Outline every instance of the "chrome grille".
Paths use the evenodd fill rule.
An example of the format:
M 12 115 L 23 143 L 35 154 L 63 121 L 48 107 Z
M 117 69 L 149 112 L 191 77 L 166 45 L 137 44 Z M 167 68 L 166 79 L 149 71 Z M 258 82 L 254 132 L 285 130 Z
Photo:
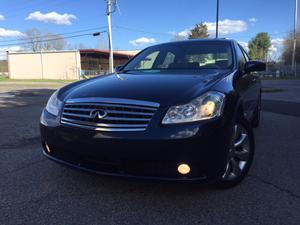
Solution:
M 120 99 L 92 98 L 86 98 L 82 99 L 73 99 L 66 102 L 63 109 L 61 117 L 61 123 L 71 126 L 100 131 L 144 131 L 148 126 L 159 105 L 158 103 L 149 102 L 143 101 Z

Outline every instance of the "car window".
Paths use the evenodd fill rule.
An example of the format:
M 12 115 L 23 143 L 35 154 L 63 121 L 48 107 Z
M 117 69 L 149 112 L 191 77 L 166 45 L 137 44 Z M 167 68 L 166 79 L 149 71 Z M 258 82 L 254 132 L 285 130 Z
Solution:
M 167 52 L 167 53 L 162 64 L 157 66 L 159 67 L 157 68 L 168 68 L 170 64 L 174 63 L 175 58 L 175 54 L 171 52 Z
M 240 61 L 240 67 L 243 68 L 244 68 L 246 61 L 245 55 L 244 55 L 242 50 L 240 46 L 238 45 L 237 51 L 238 57 Z
M 148 48 L 134 58 L 125 66 L 124 70 L 136 70 L 140 71 L 147 70 L 159 70 L 157 71 L 166 70 L 175 71 L 188 70 L 195 70 L 195 71 L 203 69 L 230 69 L 233 65 L 233 61 L 231 45 L 229 42 L 214 42 L 216 43 L 207 42 L 191 43 L 169 44 L 160 45 Z
M 187 55 L 186 57 L 186 61 L 189 63 L 197 63 L 201 68 L 201 66 L 218 65 L 220 66 L 222 62 L 226 64 L 224 65 L 227 66 L 228 62 L 228 54 L 224 53 L 216 54 L 211 54 L 207 53 L 209 54 L 199 54 Z
M 248 55 L 242 46 L 239 45 L 239 47 L 246 61 L 249 61 L 250 60 Z
M 147 55 L 142 59 L 140 61 L 136 66 L 135 69 L 139 70 L 146 69 L 151 69 L 159 53 L 159 51 L 154 51 L 156 52 L 153 52 L 148 55 Z
M 242 52 L 243 52 L 246 59 L 248 62 L 250 59 L 250 58 L 248 54 L 244 49 L 245 48 L 242 48 Z

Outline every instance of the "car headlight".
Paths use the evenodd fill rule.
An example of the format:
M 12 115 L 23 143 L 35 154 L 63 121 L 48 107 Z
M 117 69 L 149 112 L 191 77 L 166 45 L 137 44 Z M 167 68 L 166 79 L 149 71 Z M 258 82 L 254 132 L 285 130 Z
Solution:
M 61 101 L 57 98 L 58 90 L 54 92 L 49 99 L 46 106 L 46 110 L 51 114 L 55 116 L 59 116 L 58 115 L 63 104 L 62 101 Z
M 170 108 L 163 119 L 162 124 L 172 124 L 190 122 L 209 119 L 220 116 L 222 112 L 225 96 L 224 94 L 214 91 L 210 91 L 199 97 L 187 104 L 175 106 L 170 107 Z

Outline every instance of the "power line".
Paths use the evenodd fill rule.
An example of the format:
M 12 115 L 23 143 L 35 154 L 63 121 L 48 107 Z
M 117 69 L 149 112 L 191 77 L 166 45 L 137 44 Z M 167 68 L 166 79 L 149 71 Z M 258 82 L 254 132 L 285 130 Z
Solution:
M 148 31 L 138 29 L 132 28 L 121 26 L 116 25 L 112 27 L 114 28 L 121 29 L 135 32 L 144 33 L 158 35 L 170 36 L 173 34 L 169 33 L 163 33 Z
M 113 28 L 121 29 L 130 31 L 135 32 L 148 34 L 159 35 L 168 36 L 172 36 L 172 33 L 167 33 L 157 32 L 147 31 L 139 29 L 126 27 L 122 26 L 114 25 Z M 269 33 L 270 36 L 274 36 L 282 34 L 287 34 L 291 33 L 288 31 L 284 31 L 286 32 L 279 32 Z M 249 35 L 245 35 L 231 34 L 232 35 L 237 36 L 235 37 L 241 38 L 246 37 L 244 38 L 249 38 Z M 225 37 L 229 35 L 224 35 L 224 37 Z
M 38 36 L 38 38 L 45 38 L 57 35 L 61 36 L 73 34 L 85 32 L 97 30 L 107 28 L 107 26 L 103 26 L 101 27 L 91 28 L 87 29 L 74 31 L 65 33 L 55 34 L 48 35 Z M 18 39 L 4 40 L 0 40 L 0 43 L 2 43 L 17 42 L 29 40 L 32 38 L 22 38 Z
M 64 37 L 66 35 L 74 34 L 79 33 L 91 31 L 95 31 L 101 29 L 107 28 L 107 26 L 103 26 L 99 27 L 91 28 L 86 29 L 57 34 L 40 36 L 37 38 L 42 38 L 40 39 L 46 38 L 58 35 L 63 37 L 51 39 L 45 40 L 41 40 L 38 42 L 43 42 L 48 41 L 62 39 L 66 38 L 66 39 L 83 36 L 92 35 L 90 34 L 83 34 L 71 36 Z M 169 36 L 173 36 L 172 35 L 171 33 L 164 33 L 148 31 L 143 30 L 139 29 L 121 26 L 115 25 L 113 28 L 126 30 L 129 31 L 141 33 L 157 35 Z M 30 38 L 19 38 L 21 39 L 1 40 L 0 39 L 0 43 L 8 43 L 6 44 L 0 44 L 0 47 L 11 46 L 18 45 L 26 43 L 26 41 L 30 40 Z M 282 34 L 289 34 L 292 32 L 288 31 L 287 31 L 282 32 L 270 33 L 268 34 L 272 37 Z M 236 34 L 232 34 L 234 35 L 238 38 L 249 38 L 249 35 L 243 35 L 241 36 Z
M 289 34 L 292 32 L 288 31 L 284 31 L 286 32 L 280 32 L 268 33 L 270 37 L 274 37 L 282 34 Z M 236 38 L 248 38 L 251 36 L 249 35 L 245 35 L 231 34 L 232 35 Z M 230 35 L 223 35 L 223 37 L 227 37 Z
M 75 35 L 65 37 L 61 37 L 49 39 L 43 40 L 37 40 L 33 42 L 38 43 L 39 43 L 52 41 L 64 39 L 68 39 L 77 37 L 93 35 L 93 36 L 97 36 L 101 34 L 102 33 L 108 32 L 106 31 L 101 31 L 99 32 L 94 33 L 90 33 Z M 12 46 L 17 45 L 28 45 L 33 43 L 31 42 L 19 42 L 19 43 L 0 45 L 0 47 Z

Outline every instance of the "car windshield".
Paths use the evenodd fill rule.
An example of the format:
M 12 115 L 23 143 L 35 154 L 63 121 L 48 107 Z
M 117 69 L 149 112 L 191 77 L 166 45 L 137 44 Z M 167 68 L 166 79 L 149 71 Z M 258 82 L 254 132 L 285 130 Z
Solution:
M 184 43 L 174 43 L 166 44 L 150 47 L 146 49 L 138 55 L 125 66 L 122 71 L 124 72 L 133 71 L 140 71 L 145 72 L 153 71 L 160 72 L 165 71 L 172 72 L 170 71 L 178 72 L 188 70 L 199 71 L 203 69 L 228 69 L 232 68 L 233 63 L 231 46 L 229 42 L 202 42 L 198 42 Z

